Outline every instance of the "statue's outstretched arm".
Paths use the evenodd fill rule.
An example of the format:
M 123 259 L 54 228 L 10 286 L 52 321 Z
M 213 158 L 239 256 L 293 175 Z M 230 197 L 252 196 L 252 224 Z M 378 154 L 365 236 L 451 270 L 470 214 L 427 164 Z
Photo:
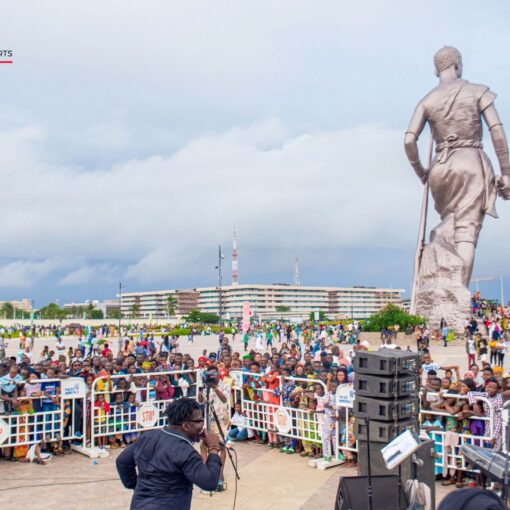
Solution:
M 425 111 L 421 102 L 416 108 L 407 131 L 406 131 L 404 143 L 405 151 L 409 161 L 415 172 L 422 182 L 426 183 L 428 171 L 422 165 L 420 160 L 417 142 L 420 135 L 424 128 L 426 121 Z
M 497 181 L 498 193 L 506 200 L 510 199 L 510 172 L 509 151 L 506 136 L 503 127 L 496 109 L 493 103 L 492 103 L 483 110 L 482 115 L 489 129 L 492 141 L 498 160 L 500 168 L 501 176 Z

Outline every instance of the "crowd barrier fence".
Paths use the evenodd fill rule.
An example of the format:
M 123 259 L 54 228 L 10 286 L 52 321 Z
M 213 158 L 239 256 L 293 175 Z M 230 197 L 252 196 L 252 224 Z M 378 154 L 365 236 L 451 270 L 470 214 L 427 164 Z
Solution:
M 25 402 L 14 411 L 0 413 L 0 448 L 37 444 L 43 441 L 83 441 L 83 446 L 97 446 L 101 437 L 134 440 L 142 431 L 160 428 L 165 425 L 164 409 L 172 399 L 157 399 L 156 382 L 162 376 L 166 377 L 177 393 L 173 398 L 185 395 L 196 399 L 202 386 L 200 369 L 133 374 L 132 381 L 129 375 L 98 376 L 89 389 L 81 378 L 47 379 L 30 382 L 30 396 L 19 398 L 17 402 Z M 267 389 L 262 374 L 235 371 L 230 373 L 233 383 L 228 405 L 240 402 L 242 411 L 247 418 L 249 428 L 259 433 L 269 433 L 318 445 L 322 444 L 324 428 L 324 415 L 304 407 L 293 407 L 291 400 L 303 393 L 310 395 L 318 384 L 326 395 L 327 385 L 319 379 L 280 376 L 273 390 Z M 420 432 L 435 440 L 436 470 L 470 470 L 458 449 L 465 443 L 489 447 L 494 434 L 495 419 L 493 407 L 486 398 L 477 396 L 489 409 L 489 417 L 472 416 L 471 419 L 484 420 L 484 436 L 474 436 L 468 432 L 452 434 L 445 430 L 428 430 L 423 425 Z M 337 454 L 358 451 L 352 431 L 354 392 L 352 383 L 338 386 L 333 409 L 336 425 L 332 447 Z M 451 417 L 447 412 L 428 409 L 420 409 L 420 424 L 427 415 Z M 134 392 L 136 402 L 126 403 L 124 397 L 116 403 L 116 393 Z M 53 382 L 57 389 L 52 396 L 39 394 L 38 385 L 43 385 L 43 389 L 52 387 Z M 508 449 L 505 440 L 508 424 L 507 413 L 503 413 L 503 450 Z M 442 394 L 442 398 L 468 399 L 468 395 Z M 129 380 L 127 387 L 119 387 L 120 379 Z M 28 408 L 31 401 L 33 409 Z
M 156 382 L 162 377 L 166 377 L 173 388 L 174 394 L 173 398 L 184 396 L 197 399 L 198 389 L 201 385 L 200 370 L 181 370 L 179 371 L 167 371 L 133 374 L 132 381 L 130 376 L 124 374 L 98 377 L 94 380 L 91 390 L 90 399 L 87 403 L 87 412 L 90 424 L 90 438 L 92 446 L 96 446 L 100 437 L 116 436 L 131 442 L 143 431 L 160 428 L 166 425 L 164 410 L 171 399 L 157 399 Z M 125 402 L 124 397 L 120 403 L 116 403 L 116 393 L 133 393 L 135 397 L 133 402 Z M 118 383 L 121 379 L 129 381 L 129 385 L 125 388 L 119 388 Z M 107 406 L 102 403 L 98 405 L 100 395 Z
M 476 400 L 481 401 L 489 407 L 489 416 L 472 416 L 466 419 L 469 420 L 476 419 L 485 422 L 483 436 L 474 435 L 467 431 L 459 433 L 455 431 L 439 430 L 431 430 L 427 432 L 425 426 L 421 428 L 422 433 L 434 440 L 436 456 L 435 465 L 437 473 L 452 470 L 473 471 L 467 464 L 464 457 L 460 453 L 460 447 L 465 444 L 472 444 L 484 447 L 491 447 L 490 443 L 494 435 L 494 410 L 492 405 L 487 398 L 478 396 L 477 395 Z M 423 424 L 425 415 L 440 416 L 445 418 L 452 417 L 449 412 L 420 408 L 420 423 Z M 452 394 L 444 393 L 440 396 L 445 399 L 451 398 L 456 400 L 460 399 L 468 401 L 468 395 Z M 440 397 L 439 393 L 428 392 L 427 399 L 431 396 Z
M 11 402 L 3 401 L 4 410 L 0 414 L 0 447 L 30 446 L 44 441 L 48 443 L 70 440 L 78 440 L 82 438 L 86 425 L 84 412 L 86 395 L 85 382 L 80 378 L 69 378 L 65 379 L 53 379 L 31 380 L 29 385 L 31 393 L 27 396 L 20 396 L 17 400 L 18 404 L 12 409 Z

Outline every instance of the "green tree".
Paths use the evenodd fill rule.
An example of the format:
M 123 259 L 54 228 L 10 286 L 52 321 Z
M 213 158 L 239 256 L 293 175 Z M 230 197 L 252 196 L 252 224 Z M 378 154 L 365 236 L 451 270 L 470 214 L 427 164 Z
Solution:
M 140 312 L 140 305 L 136 303 L 132 305 L 131 310 L 131 318 L 135 318 L 139 316 Z
M 112 308 L 112 309 L 108 311 L 107 317 L 111 319 L 119 319 L 120 315 L 120 311 L 119 308 Z
M 85 312 L 86 318 L 89 319 L 93 318 L 92 315 L 95 310 L 94 306 L 92 302 L 89 302 Z
M 217 324 L 219 321 L 219 316 L 211 313 L 201 312 L 197 310 L 193 310 L 186 316 L 184 318 L 187 322 L 196 324 L 200 323 L 211 324 Z
M 176 296 L 172 296 L 168 295 L 166 299 L 166 305 L 167 311 L 169 316 L 174 316 L 176 312 L 177 302 Z
M 326 314 L 327 313 L 319 309 L 319 321 L 323 321 L 327 319 Z M 311 311 L 309 317 L 310 321 L 314 321 L 315 319 L 315 311 Z
M 1 309 L 2 310 L 2 314 L 5 319 L 12 319 L 14 316 L 14 309 L 13 305 L 9 302 L 4 302 Z
M 425 318 L 418 316 L 410 315 L 396 305 L 389 304 L 378 312 L 370 317 L 363 325 L 363 330 L 377 332 L 381 331 L 381 329 L 398 324 L 401 330 L 405 330 L 409 326 L 416 326 L 427 322 Z
M 67 314 L 67 311 L 62 309 L 55 303 L 49 303 L 49 304 L 40 309 L 39 311 L 41 318 L 46 319 L 58 319 L 60 320 L 65 318 Z
M 276 312 L 281 313 L 289 312 L 291 311 L 291 307 L 290 306 L 282 305 L 277 305 L 275 308 Z
M 99 309 L 94 309 L 91 313 L 90 319 L 103 319 L 104 317 L 103 311 Z

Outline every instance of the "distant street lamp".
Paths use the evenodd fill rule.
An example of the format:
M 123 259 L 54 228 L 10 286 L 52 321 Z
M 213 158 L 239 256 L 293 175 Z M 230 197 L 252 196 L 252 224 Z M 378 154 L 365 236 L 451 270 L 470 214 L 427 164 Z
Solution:
M 222 299 L 222 271 L 221 267 L 222 259 L 224 259 L 224 255 L 222 253 L 221 245 L 219 245 L 218 258 L 218 265 L 214 268 L 218 270 L 218 306 L 219 324 L 221 328 L 222 320 L 222 310 L 223 306 Z
M 118 295 L 119 299 L 119 307 L 118 328 L 118 352 L 120 352 L 122 347 L 121 330 L 122 307 L 122 284 L 123 283 L 119 282 L 119 291 Z

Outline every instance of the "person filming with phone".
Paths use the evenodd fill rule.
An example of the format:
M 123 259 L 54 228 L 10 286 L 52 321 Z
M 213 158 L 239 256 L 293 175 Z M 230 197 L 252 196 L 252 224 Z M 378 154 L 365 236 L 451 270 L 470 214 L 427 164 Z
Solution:
M 180 398 L 169 404 L 166 413 L 168 424 L 164 428 L 145 432 L 135 443 L 121 453 L 115 462 L 121 481 L 126 488 L 134 490 L 130 510 L 158 510 L 162 508 L 170 508 L 178 510 L 190 510 L 191 504 L 193 484 L 206 491 L 215 491 L 218 485 L 222 463 L 219 455 L 220 447 L 219 435 L 205 431 L 204 418 L 200 405 L 194 400 L 189 398 Z M 201 456 L 192 445 L 199 440 L 208 453 L 204 464 Z

